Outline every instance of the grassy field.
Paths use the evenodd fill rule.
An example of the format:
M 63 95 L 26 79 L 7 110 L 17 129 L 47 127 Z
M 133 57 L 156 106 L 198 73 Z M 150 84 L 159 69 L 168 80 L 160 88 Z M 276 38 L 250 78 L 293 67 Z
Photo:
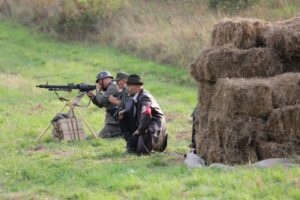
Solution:
M 142 60 L 130 55 L 126 55 L 117 50 L 107 47 L 81 43 L 64 43 L 47 38 L 47 36 L 33 32 L 28 29 L 0 20 L 0 80 L 0 133 L 0 199 L 300 199 L 300 167 L 284 168 L 278 166 L 266 169 L 259 168 L 237 167 L 233 170 L 224 170 L 211 168 L 189 169 L 183 163 L 181 158 L 173 155 L 161 154 L 140 157 L 123 154 L 125 142 L 121 139 L 104 140 L 100 139 L 92 139 L 71 143 L 53 141 L 49 133 L 42 138 L 42 144 L 36 149 L 36 139 L 52 117 L 62 106 L 53 93 L 35 87 L 37 83 L 61 84 L 82 82 L 93 83 L 96 75 L 100 70 L 105 69 L 115 73 L 120 70 L 130 73 L 138 73 L 142 75 L 146 82 L 145 86 L 157 99 L 166 115 L 168 131 L 170 136 L 168 152 L 175 151 L 181 153 L 187 152 L 191 133 L 191 121 L 190 116 L 197 99 L 196 88 L 188 73 L 184 69 L 162 65 L 146 60 Z M 104 111 L 97 109 L 94 105 L 80 110 L 95 130 L 100 130 L 103 124 Z

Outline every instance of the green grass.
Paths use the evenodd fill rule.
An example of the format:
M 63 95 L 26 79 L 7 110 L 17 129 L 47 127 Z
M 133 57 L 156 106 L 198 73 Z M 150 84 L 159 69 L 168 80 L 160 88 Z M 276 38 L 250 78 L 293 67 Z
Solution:
M 38 83 L 63 84 L 73 82 L 84 82 L 93 83 L 95 76 L 100 70 L 105 69 L 115 73 L 120 70 L 128 72 L 141 74 L 145 80 L 145 87 L 156 97 L 167 117 L 167 126 L 170 137 L 168 151 L 186 152 L 191 132 L 191 122 L 190 115 L 197 99 L 197 90 L 188 73 L 183 69 L 159 64 L 124 54 L 117 50 L 108 47 L 79 43 L 64 43 L 54 40 L 25 28 L 0 20 L 0 95 L 0 195 L 0 199 L 300 199 L 300 167 L 289 168 L 275 167 L 267 169 L 238 167 L 233 170 L 224 170 L 208 168 L 196 169 L 190 169 L 185 166 L 180 158 L 170 155 L 155 154 L 150 156 L 137 156 L 123 154 L 125 142 L 121 139 L 104 140 L 100 139 L 92 139 L 71 143 L 53 141 L 49 133 L 42 138 L 42 146 L 41 150 L 35 150 L 37 137 L 53 116 L 62 106 L 53 93 L 34 87 Z M 103 124 L 104 112 L 92 105 L 86 109 L 81 109 L 82 113 L 95 130 L 100 130 Z

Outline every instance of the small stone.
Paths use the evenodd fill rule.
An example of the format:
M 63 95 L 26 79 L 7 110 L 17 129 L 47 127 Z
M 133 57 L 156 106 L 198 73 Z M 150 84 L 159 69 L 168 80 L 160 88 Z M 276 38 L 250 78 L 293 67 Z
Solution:
M 186 154 L 186 159 L 185 157 L 184 163 L 189 167 L 198 167 L 200 168 L 205 166 L 205 162 L 201 157 L 197 155 L 192 152 L 190 152 Z

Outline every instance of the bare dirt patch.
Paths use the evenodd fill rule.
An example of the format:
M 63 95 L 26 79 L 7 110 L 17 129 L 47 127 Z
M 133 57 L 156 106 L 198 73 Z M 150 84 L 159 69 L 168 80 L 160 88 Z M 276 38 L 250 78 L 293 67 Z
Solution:
M 189 131 L 182 131 L 178 132 L 175 134 L 175 138 L 178 140 L 190 140 L 191 136 L 192 135 L 191 130 Z

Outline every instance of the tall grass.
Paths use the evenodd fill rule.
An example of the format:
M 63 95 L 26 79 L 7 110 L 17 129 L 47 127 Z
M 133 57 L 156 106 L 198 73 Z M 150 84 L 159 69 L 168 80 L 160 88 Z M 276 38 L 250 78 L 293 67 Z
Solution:
M 250 17 L 255 17 L 272 21 L 292 17 L 300 12 L 300 0 L 271 0 L 265 1 L 259 0 L 251 1 L 252 3 L 246 8 L 233 7 L 231 11 L 219 7 L 215 9 L 210 8 L 209 0 L 107 0 L 71 0 L 67 1 L 55 0 L 24 0 L 20 1 L 16 0 L 0 0 L 0 13 L 4 15 L 28 25 L 33 25 L 41 30 L 49 33 L 53 36 L 61 38 L 76 39 L 104 43 L 134 54 L 163 63 L 186 67 L 190 65 L 204 48 L 210 46 L 210 35 L 214 24 L 223 17 L 233 16 Z
M 207 7 L 197 1 L 185 3 L 180 1 L 131 1 L 126 8 L 122 12 L 118 12 L 116 17 L 112 21 L 111 26 L 100 34 L 106 38 L 105 35 L 111 35 L 110 40 L 107 42 L 126 51 L 132 52 L 146 58 L 154 59 L 163 63 L 170 63 L 176 65 L 186 66 L 195 59 L 195 55 L 198 55 L 201 49 L 209 44 L 208 36 L 211 30 L 211 26 L 208 26 L 208 23 L 214 23 L 216 18 L 207 12 Z

